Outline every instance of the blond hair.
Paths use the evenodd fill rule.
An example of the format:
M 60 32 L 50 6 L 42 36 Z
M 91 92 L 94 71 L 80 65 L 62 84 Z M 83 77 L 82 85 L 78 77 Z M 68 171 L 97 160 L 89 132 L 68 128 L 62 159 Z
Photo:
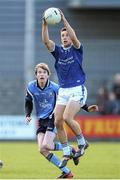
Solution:
M 49 68 L 47 64 L 43 63 L 40 63 L 36 65 L 35 68 L 35 76 L 37 73 L 38 68 L 42 68 L 42 69 L 47 71 L 48 75 L 52 74 L 51 73 Z

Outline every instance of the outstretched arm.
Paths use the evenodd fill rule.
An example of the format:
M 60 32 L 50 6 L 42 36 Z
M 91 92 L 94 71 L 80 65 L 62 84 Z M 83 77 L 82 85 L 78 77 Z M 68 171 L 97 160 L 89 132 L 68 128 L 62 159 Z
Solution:
M 80 48 L 81 44 L 77 37 L 75 32 L 73 28 L 71 27 L 69 23 L 66 19 L 64 15 L 60 9 L 61 15 L 61 17 L 63 21 L 64 25 L 64 27 L 66 27 L 68 33 L 71 39 L 73 44 L 76 48 Z
M 52 40 L 49 39 L 48 27 L 44 17 L 42 19 L 42 40 L 46 46 L 49 51 L 53 51 L 55 44 Z
M 88 112 L 95 112 L 99 111 L 99 109 L 97 105 L 92 105 L 88 106 L 86 103 L 82 108 L 84 110 Z

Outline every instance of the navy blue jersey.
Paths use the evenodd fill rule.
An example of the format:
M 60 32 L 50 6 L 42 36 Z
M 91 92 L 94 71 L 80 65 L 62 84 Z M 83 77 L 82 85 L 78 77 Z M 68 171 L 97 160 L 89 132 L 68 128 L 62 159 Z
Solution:
M 73 87 L 78 86 L 84 84 L 85 80 L 85 74 L 82 68 L 83 54 L 83 49 L 82 44 L 79 49 L 76 49 L 72 44 L 71 46 L 67 48 L 62 48 L 64 47 L 55 45 L 55 50 L 52 52 L 51 53 L 54 57 L 56 61 L 55 62 L 55 67 L 58 77 L 58 79 L 60 87 L 65 88 Z
M 31 96 L 32 100 L 34 100 L 35 107 L 36 111 L 36 115 L 38 119 L 44 119 L 50 116 L 54 109 L 56 101 L 56 96 L 58 92 L 59 86 L 55 83 L 51 81 L 48 81 L 48 82 L 45 88 L 43 89 L 42 89 L 37 86 L 37 81 L 35 80 L 33 81 L 31 81 L 28 85 L 27 89 L 27 93 Z

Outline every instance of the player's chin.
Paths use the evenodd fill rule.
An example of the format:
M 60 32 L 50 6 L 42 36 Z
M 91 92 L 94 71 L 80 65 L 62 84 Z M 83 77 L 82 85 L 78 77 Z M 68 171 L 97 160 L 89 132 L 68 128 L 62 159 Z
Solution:
M 63 46 L 66 48 L 70 46 L 70 44 L 68 43 L 63 43 Z

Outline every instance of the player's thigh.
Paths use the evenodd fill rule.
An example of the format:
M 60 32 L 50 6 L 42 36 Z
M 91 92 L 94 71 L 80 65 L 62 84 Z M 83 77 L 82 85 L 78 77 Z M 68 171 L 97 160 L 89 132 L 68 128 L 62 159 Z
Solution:
M 42 145 L 48 147 L 46 148 L 50 149 L 54 147 L 54 140 L 56 136 L 56 133 L 51 131 L 46 131 L 42 144 Z
M 79 102 L 79 101 L 70 100 L 67 105 L 64 112 L 63 117 L 65 121 L 68 120 L 72 120 L 76 114 L 80 111 L 81 106 Z
M 37 139 L 39 151 L 41 149 L 44 138 L 45 134 L 40 132 L 39 134 L 38 132 Z
M 63 120 L 63 114 L 66 106 L 64 106 L 66 105 L 56 104 L 54 113 L 55 115 L 55 121 L 59 121 Z

